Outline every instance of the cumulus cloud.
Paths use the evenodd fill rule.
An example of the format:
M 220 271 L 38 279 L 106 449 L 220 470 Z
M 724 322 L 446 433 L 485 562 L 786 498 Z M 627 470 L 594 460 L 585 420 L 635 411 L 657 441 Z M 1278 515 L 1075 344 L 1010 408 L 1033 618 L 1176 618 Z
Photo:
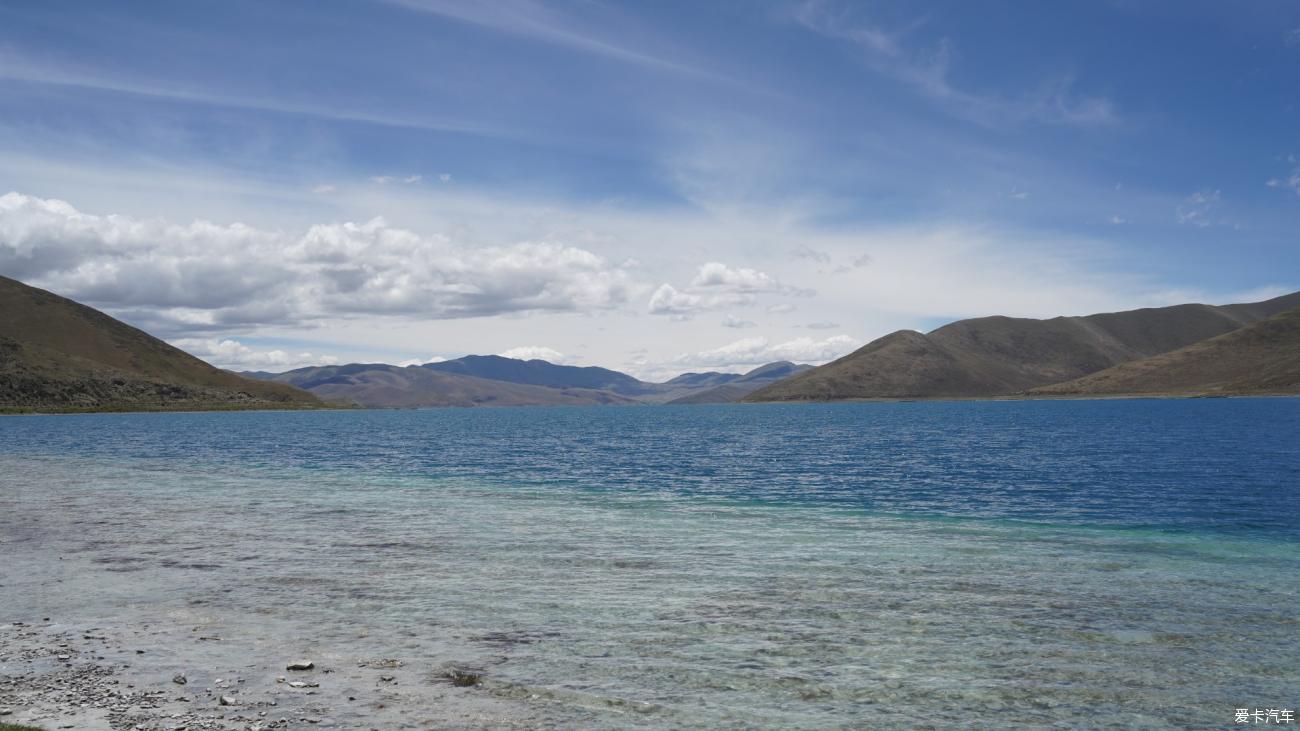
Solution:
M 821 364 L 851 352 L 859 343 L 847 335 L 836 335 L 821 340 L 805 337 L 774 344 L 764 337 L 745 338 L 710 350 L 680 355 L 673 359 L 672 364 L 679 366 L 717 368 L 748 366 L 756 366 L 775 361 Z
M 704 298 L 679 291 L 670 284 L 665 283 L 654 291 L 649 301 L 649 310 L 651 314 L 682 316 L 688 316 L 701 307 Z
M 719 262 L 708 262 L 702 265 L 684 290 L 680 290 L 667 283 L 660 286 L 651 296 L 649 308 L 651 314 L 670 315 L 680 319 L 688 319 L 698 312 L 730 306 L 752 304 L 757 294 L 772 294 L 792 296 L 812 296 L 816 291 L 786 286 L 770 275 L 751 268 L 733 268 Z
M 567 362 L 567 357 L 559 351 L 545 346 L 520 346 L 503 351 L 497 354 L 503 357 L 521 360 L 532 360 L 537 359 L 559 364 Z
M 482 247 L 460 246 L 446 236 L 420 234 L 391 226 L 383 219 L 314 225 L 302 233 L 262 230 L 238 223 L 222 225 L 206 221 L 178 224 L 163 220 L 86 214 L 66 202 L 10 193 L 0 197 L 0 272 L 113 311 L 137 324 L 164 332 L 268 324 L 299 324 L 323 319 L 374 314 L 440 319 L 486 316 L 508 313 L 587 311 L 612 308 L 624 303 L 634 285 L 626 271 L 587 250 L 551 241 Z
M 291 352 L 280 349 L 258 350 L 233 339 L 199 338 L 181 338 L 170 341 L 172 345 L 218 367 L 236 371 L 265 371 L 280 372 L 308 366 L 334 365 L 340 363 L 337 357 L 306 352 Z
M 773 278 L 765 273 L 749 268 L 731 268 L 719 262 L 709 262 L 702 265 L 691 282 L 692 288 L 717 288 L 732 292 L 743 293 L 773 292 L 782 290 L 781 285 Z

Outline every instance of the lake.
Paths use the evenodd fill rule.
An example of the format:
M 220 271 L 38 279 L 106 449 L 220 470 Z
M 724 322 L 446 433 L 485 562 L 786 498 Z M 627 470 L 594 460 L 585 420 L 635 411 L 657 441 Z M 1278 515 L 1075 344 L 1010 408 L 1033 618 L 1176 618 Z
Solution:
M 354 667 L 372 657 L 399 657 L 410 672 L 386 708 L 351 709 L 339 698 L 329 717 L 343 727 L 389 717 L 407 722 L 490 701 L 492 712 L 532 727 L 649 728 L 1109 727 L 1128 728 L 1230 727 L 1236 708 L 1298 708 L 1300 699 L 1300 398 L 962 402 L 36 416 L 0 418 L 0 621 L 53 617 L 66 625 L 157 630 L 156 650 L 137 661 L 160 677 L 184 666 L 253 667 L 263 658 L 303 654 Z M 421 705 L 433 668 L 451 661 L 482 673 L 482 687 L 439 691 L 438 709 Z M 221 627 L 224 642 L 175 644 L 192 627 Z

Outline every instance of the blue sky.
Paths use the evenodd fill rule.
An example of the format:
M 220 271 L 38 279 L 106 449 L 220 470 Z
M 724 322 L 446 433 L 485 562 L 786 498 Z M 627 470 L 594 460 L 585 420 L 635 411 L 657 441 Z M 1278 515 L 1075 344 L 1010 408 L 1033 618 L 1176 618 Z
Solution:
M 1284 2 L 655 2 L 353 2 L 11 2 L 0 6 L 0 194 L 0 272 L 90 302 L 225 366 L 272 368 L 335 360 L 415 361 L 474 352 L 530 353 L 661 377 L 694 368 L 744 368 L 779 357 L 820 362 L 893 330 L 983 314 L 1050 316 L 1180 302 L 1248 299 L 1300 288 L 1300 112 L 1300 6 Z

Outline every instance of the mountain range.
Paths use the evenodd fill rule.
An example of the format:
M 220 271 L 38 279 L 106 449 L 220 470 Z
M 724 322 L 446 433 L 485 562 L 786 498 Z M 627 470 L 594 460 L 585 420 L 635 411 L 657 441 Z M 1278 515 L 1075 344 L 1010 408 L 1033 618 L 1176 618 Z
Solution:
M 360 363 L 301 368 L 281 373 L 224 371 L 92 308 L 0 276 L 0 411 L 59 411 L 359 407 L 684 404 L 865 399 L 1300 394 L 1300 292 L 1260 302 L 1220 306 L 1192 304 L 1044 320 L 995 316 L 956 321 L 927 333 L 901 330 L 871 342 L 848 355 L 819 367 L 777 361 L 744 373 L 685 373 L 663 383 L 647 382 L 614 370 L 482 354 L 413 366 Z
M 91 308 L 0 275 L 0 411 L 192 410 L 266 408 L 308 408 L 324 406 L 315 396 L 293 387 L 246 378 L 217 368 L 135 328 Z
M 859 399 L 936 398 L 979 398 L 1066 393 L 1039 388 L 1071 381 L 1127 363 L 1141 361 L 1230 333 L 1300 307 L 1299 292 L 1261 302 L 1221 306 L 1194 304 L 1044 320 L 995 316 L 957 321 L 930 332 L 900 331 L 884 336 L 835 361 L 755 391 L 747 396 L 746 401 L 814 401 Z M 1295 391 L 1300 384 L 1281 381 L 1257 381 L 1254 373 L 1242 371 L 1232 381 L 1241 393 Z M 1173 393 L 1196 393 L 1212 389 L 1218 384 L 1185 378 L 1169 381 Z M 1167 361 L 1159 360 L 1144 364 L 1146 371 L 1159 370 Z M 1267 353 L 1285 362 L 1285 347 Z M 1231 339 L 1214 347 L 1220 351 L 1239 342 Z M 1094 381 L 1077 388 L 1092 389 L 1101 387 Z M 1160 376 L 1150 375 L 1142 383 L 1156 383 Z
M 405 367 L 378 363 L 300 368 L 282 373 L 249 372 L 244 374 L 301 388 L 329 402 L 352 404 L 366 408 L 455 406 L 588 405 L 627 405 L 641 403 L 720 403 L 732 401 L 791 374 L 813 367 L 783 362 L 768 364 L 744 374 L 718 373 L 686 373 L 664 383 L 651 383 L 605 368 L 558 365 L 540 359 L 522 360 L 493 355 L 472 355 L 452 360 Z

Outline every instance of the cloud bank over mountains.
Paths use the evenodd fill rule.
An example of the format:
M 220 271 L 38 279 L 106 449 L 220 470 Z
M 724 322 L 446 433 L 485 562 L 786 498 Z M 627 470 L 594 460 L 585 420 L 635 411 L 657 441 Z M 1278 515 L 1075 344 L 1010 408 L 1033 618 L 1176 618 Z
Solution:
M 443 235 L 423 235 L 390 226 L 384 219 L 314 225 L 302 233 L 256 229 L 239 223 L 220 225 L 205 221 L 177 224 L 163 220 L 83 213 L 67 202 L 11 193 L 0 196 L 0 271 L 50 288 L 72 298 L 122 311 L 152 314 L 145 318 L 165 333 L 219 330 L 242 326 L 301 324 L 315 320 L 373 314 L 439 319 L 479 317 L 528 312 L 576 312 L 612 308 L 625 304 L 636 287 L 627 269 L 582 248 L 549 242 L 526 242 L 494 247 L 461 247 Z

